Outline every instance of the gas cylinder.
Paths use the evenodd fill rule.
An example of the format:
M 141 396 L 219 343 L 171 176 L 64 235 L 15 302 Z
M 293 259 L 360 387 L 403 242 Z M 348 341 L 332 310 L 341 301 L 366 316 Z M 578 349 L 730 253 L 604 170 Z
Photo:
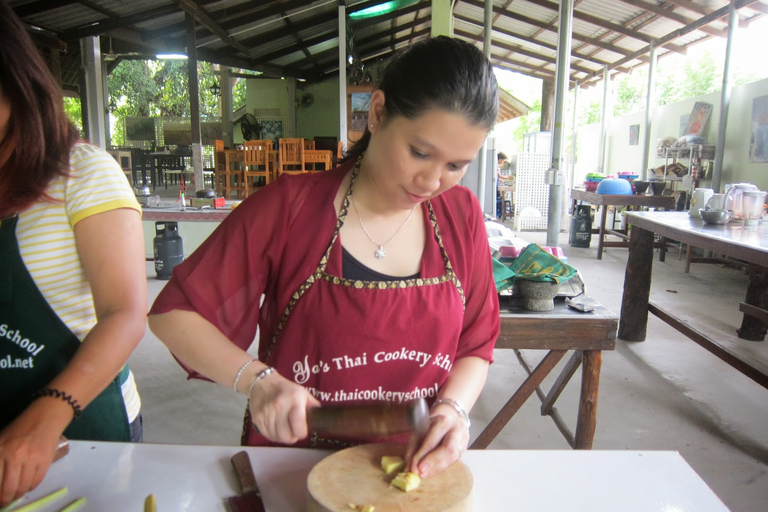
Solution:
M 588 205 L 577 205 L 572 218 L 571 227 L 569 237 L 569 244 L 574 247 L 588 248 L 590 247 L 592 228 L 592 222 L 591 207 Z
M 156 234 L 153 241 L 155 271 L 158 279 L 167 280 L 171 278 L 174 267 L 183 261 L 184 257 L 183 252 L 183 243 L 182 239 L 178 233 L 178 222 L 155 222 Z

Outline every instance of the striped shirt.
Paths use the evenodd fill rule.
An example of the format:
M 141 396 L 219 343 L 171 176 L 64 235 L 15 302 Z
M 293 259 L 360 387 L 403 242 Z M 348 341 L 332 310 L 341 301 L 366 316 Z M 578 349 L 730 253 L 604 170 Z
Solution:
M 122 170 L 111 156 L 97 147 L 79 142 L 74 147 L 70 156 L 70 176 L 56 176 L 45 191 L 53 200 L 39 201 L 19 215 L 16 230 L 16 234 L 22 259 L 37 286 L 52 309 L 67 327 L 82 341 L 97 322 L 90 286 L 79 258 L 74 235 L 74 227 L 77 222 L 92 215 L 120 208 L 141 209 Z M 133 421 L 139 414 L 140 401 L 132 374 L 121 385 L 129 421 Z

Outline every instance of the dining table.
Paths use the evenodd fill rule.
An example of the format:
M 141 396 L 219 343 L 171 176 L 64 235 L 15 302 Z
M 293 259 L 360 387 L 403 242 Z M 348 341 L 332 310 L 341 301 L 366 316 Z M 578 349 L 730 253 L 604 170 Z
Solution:
M 154 494 L 157 512 L 229 512 L 227 497 L 240 495 L 241 489 L 230 458 L 243 449 L 248 453 L 266 512 L 302 512 L 306 510 L 308 474 L 315 465 L 333 452 L 305 448 L 221 446 L 71 441 L 69 453 L 53 464 L 39 487 L 22 498 L 20 506 L 63 488 L 67 488 L 67 495 L 41 508 L 37 512 L 59 512 L 66 504 L 84 496 L 85 502 L 78 512 L 138 512 L 144 510 L 145 498 Z M 480 512 L 517 510 L 543 512 L 581 511 L 598 512 L 723 512 L 729 509 L 677 451 L 469 450 L 461 456 L 473 476 L 473 510 Z
M 471 444 L 471 448 L 480 449 L 488 448 L 526 401 L 535 393 L 542 403 L 540 410 L 542 416 L 549 416 L 570 446 L 575 449 L 592 449 L 596 427 L 599 385 L 603 350 L 614 350 L 618 321 L 617 315 L 587 295 L 572 293 L 579 288 L 566 281 L 560 286 L 562 291 L 553 301 L 553 309 L 549 311 L 530 311 L 523 308 L 519 295 L 500 296 L 500 332 L 495 344 L 495 350 L 513 350 L 519 362 L 528 375 L 520 386 L 510 386 L 510 397 Z M 558 399 L 580 367 L 581 381 L 575 432 L 571 430 L 555 406 Z M 537 365 L 530 364 L 525 354 L 531 351 L 544 352 L 543 356 Z M 580 311 L 566 304 L 567 299 L 590 305 L 590 311 Z M 544 378 L 559 370 L 552 386 L 546 391 L 542 389 Z M 561 367 L 557 364 L 569 354 L 566 363 Z
M 750 274 L 744 302 L 739 304 L 739 310 L 744 313 L 741 325 L 736 331 L 738 338 L 752 342 L 764 340 L 768 326 L 768 223 L 765 219 L 755 226 L 746 226 L 744 221 L 732 221 L 722 225 L 707 224 L 702 219 L 691 217 L 688 212 L 629 212 L 627 216 L 632 226 L 629 243 L 629 251 L 626 268 L 618 335 L 620 339 L 628 341 L 642 341 L 646 340 L 648 317 L 651 313 L 763 387 L 768 387 L 768 365 L 763 361 L 740 353 L 733 347 L 706 334 L 702 328 L 691 324 L 660 305 L 651 301 L 651 286 L 654 237 L 661 236 L 746 262 Z
M 596 232 L 598 236 L 597 255 L 598 260 L 602 259 L 604 248 L 609 247 L 628 247 L 629 236 L 625 228 L 616 229 L 613 222 L 608 226 L 608 212 L 610 207 L 619 207 L 623 207 L 628 210 L 634 208 L 655 208 L 672 209 L 675 204 L 675 197 L 668 195 L 635 194 L 625 195 L 604 194 L 572 187 L 571 194 L 573 209 L 575 213 L 577 203 L 580 202 L 599 206 L 601 210 L 600 220 Z M 666 249 L 666 244 L 663 240 L 656 243 L 656 247 L 660 248 L 660 261 L 664 261 Z M 609 235 L 619 238 L 619 240 L 607 240 Z

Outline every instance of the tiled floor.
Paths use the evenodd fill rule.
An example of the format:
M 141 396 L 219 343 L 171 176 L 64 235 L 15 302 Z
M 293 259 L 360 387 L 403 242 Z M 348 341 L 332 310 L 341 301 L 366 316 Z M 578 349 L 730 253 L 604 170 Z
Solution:
M 647 342 L 632 343 L 618 340 L 615 351 L 604 352 L 594 450 L 678 450 L 732 511 L 761 512 L 768 509 L 768 391 L 747 378 L 655 318 L 650 317 Z M 150 331 L 130 360 L 142 395 L 146 442 L 236 445 L 239 441 L 245 399 L 224 387 L 201 381 L 185 381 L 185 374 Z M 747 342 L 734 337 L 740 321 L 738 302 L 743 300 L 747 278 L 741 271 L 708 264 L 694 264 L 689 275 L 683 272 L 684 262 L 672 251 L 664 263 L 654 262 L 653 300 L 670 307 L 694 325 L 746 354 L 768 361 L 768 342 Z M 607 250 L 602 261 L 595 260 L 596 248 L 569 248 L 565 232 L 559 238 L 570 264 L 582 271 L 590 295 L 613 311 L 619 313 L 627 251 L 618 247 Z M 516 415 L 489 448 L 494 449 L 569 449 L 566 443 L 550 419 L 539 415 L 539 403 L 534 396 Z M 473 434 L 478 434 L 526 375 L 511 351 L 497 351 L 486 386 L 472 414 Z M 567 422 L 575 421 L 579 387 L 578 379 L 570 384 L 556 405 Z M 165 283 L 156 279 L 151 261 L 146 264 L 151 302 Z M 547 234 L 540 232 L 519 233 L 523 239 L 544 244 Z M 541 355 L 530 351 L 525 355 L 535 363 Z

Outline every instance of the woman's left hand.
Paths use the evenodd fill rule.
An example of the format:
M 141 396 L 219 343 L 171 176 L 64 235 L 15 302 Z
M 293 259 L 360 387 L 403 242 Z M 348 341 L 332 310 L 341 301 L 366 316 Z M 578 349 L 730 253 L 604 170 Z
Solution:
M 470 437 L 467 423 L 450 407 L 441 406 L 434 409 L 430 419 L 430 425 L 426 435 L 421 439 L 416 433 L 410 438 L 406 451 L 406 461 L 409 471 L 419 474 L 423 479 L 436 474 L 445 469 L 457 460 L 466 451 Z

